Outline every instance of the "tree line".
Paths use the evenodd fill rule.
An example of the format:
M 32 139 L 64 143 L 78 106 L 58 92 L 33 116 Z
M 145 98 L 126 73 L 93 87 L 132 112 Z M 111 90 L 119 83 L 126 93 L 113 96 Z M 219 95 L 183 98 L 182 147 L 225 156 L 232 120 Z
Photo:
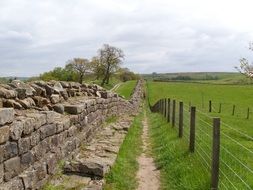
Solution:
M 121 66 L 123 62 L 125 56 L 123 52 L 120 48 L 115 47 L 108 44 L 104 44 L 98 51 L 96 56 L 94 56 L 91 60 L 84 58 L 74 58 L 70 60 L 66 63 L 65 67 L 57 67 L 51 71 L 41 74 L 40 77 L 41 79 L 46 81 L 51 80 L 72 81 L 76 81 L 82 84 L 85 79 L 85 77 L 89 77 L 93 78 L 98 81 L 101 81 L 101 86 L 105 86 L 104 85 L 109 83 L 112 76 L 117 76 L 121 81 L 136 80 L 140 76 L 132 72 L 127 68 L 122 68 Z

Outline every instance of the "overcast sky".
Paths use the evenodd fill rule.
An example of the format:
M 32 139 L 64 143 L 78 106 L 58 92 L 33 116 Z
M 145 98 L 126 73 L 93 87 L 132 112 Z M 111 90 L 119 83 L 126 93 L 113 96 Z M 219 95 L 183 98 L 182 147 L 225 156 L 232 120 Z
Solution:
M 253 40 L 253 26 L 252 22 L 253 14 L 253 0 L 88 0 L 0 0 L 0 76 L 33 76 L 58 66 L 64 66 L 67 60 L 76 57 L 90 58 L 97 54 L 97 50 L 105 43 L 121 48 L 126 54 L 124 65 L 137 73 L 168 72 L 211 71 L 235 71 L 233 66 L 238 66 L 240 57 L 246 57 L 253 60 L 253 52 L 248 51 L 248 43 Z

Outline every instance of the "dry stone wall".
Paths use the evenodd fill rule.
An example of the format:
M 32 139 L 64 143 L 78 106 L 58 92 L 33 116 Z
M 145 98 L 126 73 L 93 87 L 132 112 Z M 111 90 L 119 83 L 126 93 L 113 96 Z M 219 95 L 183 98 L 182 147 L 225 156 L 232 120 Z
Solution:
M 81 85 L 77 83 L 65 82 L 51 82 L 47 83 L 42 81 L 27 84 L 20 81 L 13 81 L 10 85 L 0 85 L 0 190 L 39 189 L 56 170 L 58 162 L 63 159 L 70 157 L 77 152 L 81 142 L 86 141 L 92 137 L 92 133 L 96 130 L 107 117 L 127 113 L 133 113 L 137 111 L 143 95 L 143 83 L 140 79 L 137 84 L 129 101 L 126 100 L 114 93 L 107 91 L 96 85 Z

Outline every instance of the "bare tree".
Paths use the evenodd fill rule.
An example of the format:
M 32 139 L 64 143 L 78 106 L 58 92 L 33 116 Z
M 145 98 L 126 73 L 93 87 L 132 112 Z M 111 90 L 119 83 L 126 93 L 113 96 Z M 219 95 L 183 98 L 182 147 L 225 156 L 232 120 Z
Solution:
M 102 48 L 98 50 L 98 55 L 99 61 L 103 69 L 103 79 L 101 85 L 102 86 L 105 84 L 109 84 L 109 81 L 112 74 L 118 69 L 124 58 L 124 54 L 122 50 L 118 48 L 111 46 L 107 44 L 104 44 Z
M 84 77 L 87 72 L 89 71 L 90 67 L 90 61 L 87 59 L 79 58 L 75 58 L 73 59 L 69 61 L 68 60 L 69 66 L 70 64 L 77 73 L 79 77 L 79 83 L 81 83 L 82 85 L 83 79 Z

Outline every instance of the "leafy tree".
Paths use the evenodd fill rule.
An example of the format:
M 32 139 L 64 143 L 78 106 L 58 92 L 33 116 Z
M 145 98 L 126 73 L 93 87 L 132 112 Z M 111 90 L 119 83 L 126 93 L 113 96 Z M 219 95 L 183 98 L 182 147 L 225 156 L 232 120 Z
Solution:
M 98 55 L 99 61 L 103 69 L 103 77 L 102 81 L 101 86 L 104 86 L 104 84 L 109 84 L 109 81 L 112 74 L 118 69 L 124 58 L 124 54 L 122 50 L 118 48 L 111 46 L 107 44 L 104 44 L 102 48 L 98 50 Z
M 96 80 L 99 80 L 104 73 L 104 67 L 101 63 L 99 58 L 95 56 L 95 57 L 92 58 L 90 66 L 91 68 L 92 73 L 95 75 Z
M 118 70 L 120 80 L 124 82 L 131 80 L 136 80 L 140 78 L 139 75 L 136 74 L 132 72 L 127 68 L 120 68 L 119 71 Z
M 79 78 L 79 83 L 81 83 L 82 84 L 84 76 L 90 69 L 90 61 L 87 59 L 79 58 L 75 58 L 69 61 L 68 62 L 68 67 L 73 69 L 78 74 Z

